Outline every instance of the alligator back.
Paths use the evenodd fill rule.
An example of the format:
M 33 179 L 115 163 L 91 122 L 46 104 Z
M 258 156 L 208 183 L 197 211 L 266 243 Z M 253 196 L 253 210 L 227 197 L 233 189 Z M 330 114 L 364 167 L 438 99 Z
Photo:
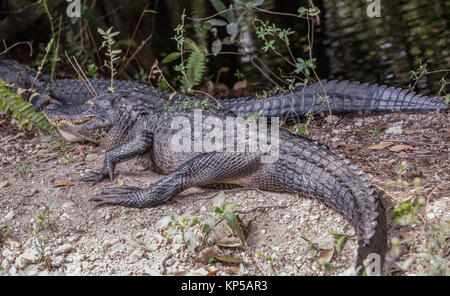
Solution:
M 222 105 L 235 113 L 240 115 L 259 114 L 260 110 L 263 110 L 263 115 L 270 117 L 290 117 L 303 116 L 309 112 L 315 113 L 320 112 L 326 112 L 330 110 L 334 114 L 341 114 L 365 111 L 376 112 L 401 111 L 410 111 L 446 109 L 448 105 L 437 101 L 433 101 L 431 98 L 417 94 L 406 89 L 391 87 L 384 85 L 344 81 L 327 81 L 326 80 L 307 86 L 298 88 L 288 92 L 275 95 L 265 99 L 256 99 L 253 97 L 224 100 L 221 101 Z

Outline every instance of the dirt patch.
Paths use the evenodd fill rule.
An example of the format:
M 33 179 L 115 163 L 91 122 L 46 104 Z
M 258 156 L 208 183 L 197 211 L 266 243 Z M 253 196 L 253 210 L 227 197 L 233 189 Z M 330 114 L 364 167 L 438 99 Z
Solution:
M 144 275 L 171 274 L 196 270 L 217 271 L 217 275 L 238 274 L 261 275 L 328 275 L 351 274 L 356 256 L 356 237 L 350 237 L 339 254 L 335 253 L 331 261 L 334 271 L 321 270 L 311 255 L 311 245 L 302 236 L 324 249 L 333 247 L 335 240 L 329 232 L 354 234 L 349 224 L 338 214 L 316 200 L 294 195 L 248 190 L 226 192 L 227 200 L 239 204 L 236 210 L 250 212 L 240 215 L 245 225 L 250 222 L 252 226 L 247 238 L 248 246 L 237 248 L 219 248 L 220 254 L 242 259 L 247 264 L 239 265 L 221 262 L 199 263 L 199 251 L 189 251 L 179 231 L 167 236 L 167 228 L 160 228 L 158 222 L 172 211 L 187 217 L 198 217 L 202 223 L 191 228 L 200 238 L 202 224 L 214 219 L 216 215 L 210 211 L 213 198 L 219 190 L 194 188 L 187 190 L 170 202 L 157 208 L 133 209 L 116 206 L 95 208 L 89 197 L 107 187 L 118 186 L 107 181 L 93 187 L 80 181 L 83 176 L 102 167 L 103 154 L 101 149 L 89 144 L 70 146 L 55 152 L 55 143 L 51 144 L 50 137 L 8 128 L 10 119 L 1 114 L 0 149 L 0 217 L 3 227 L 0 239 L 0 273 L 33 273 L 37 271 L 70 274 L 113 275 Z M 419 220 L 404 226 L 397 226 L 389 219 L 389 239 L 398 238 L 401 251 L 389 252 L 385 268 L 394 274 L 433 274 L 429 261 L 410 259 L 412 254 L 426 253 L 431 238 L 420 225 L 421 218 L 429 225 L 443 225 L 448 227 L 450 222 L 450 208 L 449 159 L 450 119 L 448 113 L 399 114 L 324 118 L 313 121 L 308 136 L 343 154 L 370 175 L 387 209 L 402 201 L 421 196 L 426 199 L 426 204 L 418 211 Z M 115 179 L 125 184 L 143 187 L 149 186 L 163 176 L 141 168 L 137 159 L 117 166 Z M 367 148 L 382 141 L 389 141 L 414 147 L 401 152 L 393 152 L 388 149 L 372 150 Z M 444 272 L 448 272 L 448 249 L 438 259 L 445 263 Z M 66 179 L 72 181 L 74 186 L 53 187 Z M 226 237 L 218 227 L 212 235 Z M 448 229 L 444 236 L 444 245 L 449 245 Z M 412 261 L 408 266 L 404 265 L 407 260 Z M 267 209 L 258 206 L 275 206 Z

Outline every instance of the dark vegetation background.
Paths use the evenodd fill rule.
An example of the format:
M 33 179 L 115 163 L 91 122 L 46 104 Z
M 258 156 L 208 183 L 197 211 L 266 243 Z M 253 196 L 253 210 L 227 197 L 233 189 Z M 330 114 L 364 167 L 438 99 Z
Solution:
M 427 72 L 450 68 L 450 0 L 421 1 L 417 0 L 401 0 L 381 1 L 381 18 L 369 18 L 365 12 L 370 2 L 350 0 L 316 0 L 312 1 L 290 0 L 265 0 L 260 8 L 272 11 L 296 14 L 299 7 L 310 7 L 311 2 L 321 10 L 319 24 L 315 19 L 313 55 L 316 59 L 317 72 L 322 79 L 344 79 L 383 83 L 405 87 L 416 83 L 411 71 L 416 71 L 416 79 L 426 68 Z M 213 15 L 216 11 L 209 0 L 121 0 L 82 0 L 81 17 L 73 24 L 65 12 L 69 3 L 65 0 L 46 1 L 57 33 L 61 16 L 61 28 L 56 77 L 75 77 L 75 73 L 64 55 L 64 51 L 78 59 L 84 71 L 91 64 L 97 64 L 101 75 L 108 78 L 108 71 L 103 66 L 104 52 L 97 52 L 102 40 L 97 28 L 107 29 L 112 26 L 121 33 L 116 37 L 118 48 L 122 49 L 122 56 L 130 45 L 129 57 L 147 37 L 152 36 L 118 78 L 138 80 L 148 74 L 156 58 L 160 61 L 159 66 L 170 82 L 178 73 L 173 70 L 173 64 L 162 64 L 161 60 L 172 52 L 177 51 L 175 41 L 171 39 L 175 34 L 174 29 L 180 22 L 180 17 L 184 8 L 188 17 L 201 18 Z M 256 18 L 273 21 L 279 28 L 291 28 L 295 33 L 291 38 L 291 49 L 296 57 L 308 58 L 307 40 L 308 30 L 307 22 L 299 18 L 249 11 L 239 25 L 240 35 L 240 47 L 224 45 L 222 51 L 238 51 L 247 53 L 247 58 L 237 55 L 207 56 L 207 71 L 202 81 L 224 82 L 230 88 L 238 79 L 233 75 L 237 69 L 249 80 L 267 88 L 276 87 L 250 63 L 248 57 L 257 56 L 277 74 L 278 68 L 290 73 L 293 69 L 277 56 L 264 52 L 262 41 L 258 40 L 252 26 L 252 21 Z M 0 39 L 2 49 L 20 41 L 32 41 L 33 51 L 30 57 L 28 45 L 18 46 L 10 50 L 5 56 L 33 66 L 38 66 L 43 57 L 45 47 L 51 36 L 51 27 L 48 17 L 40 8 L 39 1 L 23 0 L 0 0 Z M 437 94 L 445 82 L 445 72 L 422 75 L 414 87 L 425 94 Z M 214 38 L 209 32 L 206 38 L 195 33 L 196 22 L 187 19 L 185 23 L 186 30 L 185 35 L 210 48 Z M 224 29 L 218 31 L 219 38 L 227 35 Z M 139 24 L 139 19 L 144 9 L 152 11 L 144 14 Z M 49 73 L 51 69 L 48 62 L 43 71 Z M 229 71 L 222 71 L 218 77 L 219 70 L 227 66 Z M 133 39 L 133 33 L 138 23 L 136 34 Z M 233 1 L 224 0 L 226 6 Z

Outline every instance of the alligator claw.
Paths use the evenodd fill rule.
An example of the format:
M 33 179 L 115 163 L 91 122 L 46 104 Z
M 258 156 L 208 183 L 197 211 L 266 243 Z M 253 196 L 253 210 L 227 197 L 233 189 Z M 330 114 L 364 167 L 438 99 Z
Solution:
M 88 176 L 81 179 L 81 181 L 86 182 L 92 182 L 92 186 L 96 185 L 97 184 L 109 176 L 111 182 L 114 182 L 114 173 L 112 170 L 108 170 L 110 171 L 106 173 L 103 171 L 102 171 L 98 173 L 92 173 Z
M 101 181 L 106 178 L 106 175 L 101 172 L 99 173 L 93 173 L 88 176 L 81 179 L 81 181 L 86 182 L 92 182 L 92 186 L 96 185 L 97 184 Z
M 111 205 L 127 205 L 132 194 L 140 190 L 140 188 L 134 186 L 130 186 L 124 185 L 124 186 L 112 188 L 105 188 L 102 193 L 93 196 L 88 200 L 98 202 L 94 208 L 96 208 L 106 204 Z

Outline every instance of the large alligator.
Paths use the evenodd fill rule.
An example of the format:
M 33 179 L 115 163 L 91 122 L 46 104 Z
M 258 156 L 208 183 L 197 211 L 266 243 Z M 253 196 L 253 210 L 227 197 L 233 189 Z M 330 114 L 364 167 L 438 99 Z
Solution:
M 449 108 L 445 104 L 433 101 L 426 97 L 401 89 L 373 84 L 365 84 L 331 81 L 300 88 L 265 99 L 245 98 L 211 101 L 206 106 L 201 99 L 176 96 L 170 100 L 168 94 L 140 84 L 116 81 L 117 92 L 113 95 L 106 90 L 110 83 L 103 80 L 90 80 L 99 95 L 93 98 L 80 81 L 66 80 L 47 83 L 44 79 L 38 88 L 58 99 L 56 103 L 42 106 L 45 115 L 69 141 L 86 140 L 102 144 L 108 149 L 102 170 L 89 176 L 83 180 L 96 183 L 107 177 L 114 178 L 114 169 L 117 164 L 138 156 L 152 163 L 154 169 L 168 175 L 149 188 L 123 187 L 107 189 L 91 199 L 101 204 L 114 204 L 135 207 L 155 206 L 167 201 L 179 193 L 192 186 L 207 186 L 217 184 L 230 184 L 256 187 L 260 189 L 313 195 L 343 215 L 355 229 L 358 235 L 358 266 L 371 253 L 378 253 L 383 262 L 386 250 L 386 221 L 384 209 L 366 175 L 359 169 L 328 148 L 304 137 L 293 134 L 283 129 L 279 129 L 279 158 L 273 163 L 262 162 L 267 152 L 244 151 L 238 152 L 195 152 L 189 151 L 175 152 L 171 144 L 173 136 L 179 132 L 181 128 L 172 126 L 173 118 L 182 117 L 191 123 L 196 118 L 192 110 L 199 107 L 203 109 L 202 119 L 213 116 L 220 121 L 215 123 L 223 127 L 227 118 L 234 118 L 235 114 L 243 116 L 263 110 L 265 116 L 287 116 L 291 113 L 304 114 L 310 111 L 317 112 L 328 108 L 321 99 L 328 94 L 330 106 L 334 112 L 341 113 L 364 110 L 378 111 L 401 110 L 432 110 Z M 197 137 L 203 138 L 208 136 L 204 129 Z
M 249 151 L 248 145 L 242 152 L 229 152 L 220 149 L 208 152 L 191 150 L 174 151 L 173 136 L 179 134 L 182 128 L 174 120 L 178 118 L 194 130 L 198 125 L 198 120 L 205 122 L 212 117 L 216 118 L 214 125 L 221 133 L 229 120 L 235 118 L 233 114 L 216 105 L 206 110 L 198 117 L 195 112 L 199 112 L 173 102 L 168 108 L 156 109 L 146 106 L 130 110 L 128 104 L 129 98 L 116 94 L 104 94 L 75 109 L 59 109 L 59 104 L 51 104 L 43 111 L 55 114 L 59 112 L 57 118 L 70 117 L 72 122 L 77 122 L 77 129 L 66 123 L 59 125 L 60 129 L 65 129 L 65 134 L 97 142 L 101 141 L 109 149 L 106 153 L 102 170 L 83 179 L 88 182 L 98 182 L 105 178 L 114 178 L 114 169 L 117 164 L 139 156 L 151 161 L 155 170 L 167 175 L 146 190 L 128 186 L 108 189 L 90 199 L 102 205 L 109 204 L 136 207 L 152 207 L 163 203 L 190 187 L 229 184 L 255 187 L 265 190 L 305 194 L 314 196 L 343 215 L 355 229 L 358 236 L 358 266 L 371 253 L 377 253 L 383 263 L 387 246 L 386 237 L 386 219 L 383 206 L 365 174 L 359 169 L 325 146 L 304 137 L 296 135 L 284 129 L 267 127 L 267 139 L 279 133 L 279 157 L 273 162 L 263 160 L 270 152 Z M 194 142 L 199 139 L 207 140 L 211 127 L 204 127 L 199 135 L 189 134 L 188 139 Z M 232 138 L 235 142 L 241 128 L 234 125 Z M 105 120 L 98 116 L 106 110 L 111 111 L 109 119 Z M 98 133 L 106 127 L 110 128 L 108 132 Z M 237 148 L 234 141 L 232 147 Z
M 256 114 L 269 117 L 278 117 L 283 118 L 304 116 L 308 112 L 330 111 L 334 114 L 352 113 L 362 111 L 378 112 L 395 111 L 411 111 L 445 109 L 448 105 L 402 88 L 389 87 L 385 85 L 343 81 L 323 81 L 286 92 L 279 93 L 267 98 L 260 98 L 252 97 L 217 100 L 221 106 L 232 111 L 237 115 L 246 117 L 252 114 Z M 110 81 L 103 79 L 89 79 L 89 83 L 95 91 L 89 90 L 81 80 L 61 79 L 53 82 L 49 81 L 47 76 L 43 76 L 35 81 L 36 71 L 13 60 L 0 60 L 0 77 L 9 83 L 14 83 L 23 88 L 28 88 L 34 83 L 38 93 L 50 96 L 68 108 L 85 103 L 95 95 L 109 93 Z M 151 105 L 155 108 L 162 108 L 165 103 L 171 99 L 195 101 L 201 103 L 204 99 L 171 94 L 144 84 L 121 80 L 117 80 L 113 83 L 117 93 L 130 97 L 129 103 L 131 107 L 143 104 Z M 43 97 L 35 97 L 33 103 L 38 110 L 42 110 L 48 103 Z

